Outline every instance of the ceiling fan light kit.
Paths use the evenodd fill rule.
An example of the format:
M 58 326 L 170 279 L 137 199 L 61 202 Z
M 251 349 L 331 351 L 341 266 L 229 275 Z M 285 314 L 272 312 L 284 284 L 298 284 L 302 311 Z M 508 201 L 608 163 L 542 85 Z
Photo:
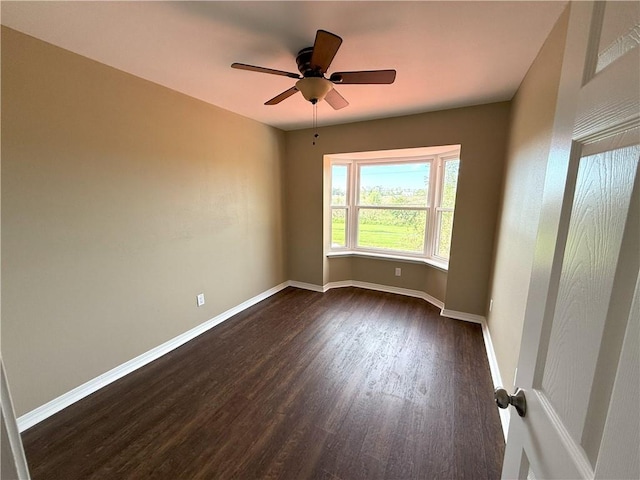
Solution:
M 324 30 L 317 30 L 313 47 L 308 47 L 300 50 L 296 58 L 297 66 L 300 74 L 240 63 L 233 63 L 230 67 L 238 69 L 288 77 L 298 79 L 295 85 L 267 101 L 264 105 L 275 105 L 300 91 L 305 99 L 314 105 L 313 127 L 316 128 L 317 122 L 317 103 L 324 100 L 336 111 L 349 105 L 348 101 L 333 88 L 333 84 L 390 84 L 395 81 L 396 71 L 391 69 L 383 70 L 335 72 L 327 79 L 325 75 L 342 42 L 339 36 Z M 319 137 L 316 131 L 314 138 Z
M 295 86 L 288 89 L 265 103 L 265 105 L 276 105 L 300 90 L 306 100 L 312 103 L 316 103 L 326 98 L 328 103 L 336 110 L 347 106 L 348 102 L 333 88 L 333 84 L 390 84 L 395 81 L 396 71 L 391 69 L 384 70 L 333 72 L 327 80 L 325 75 L 343 40 L 339 36 L 324 30 L 317 30 L 314 46 L 301 49 L 295 58 L 300 74 L 263 67 L 239 63 L 232 63 L 232 68 L 268 74 L 284 76 L 298 80 Z
M 321 77 L 309 77 L 298 80 L 296 83 L 296 87 L 302 94 L 305 99 L 313 104 L 318 102 L 324 100 L 327 94 L 333 87 L 330 81 Z

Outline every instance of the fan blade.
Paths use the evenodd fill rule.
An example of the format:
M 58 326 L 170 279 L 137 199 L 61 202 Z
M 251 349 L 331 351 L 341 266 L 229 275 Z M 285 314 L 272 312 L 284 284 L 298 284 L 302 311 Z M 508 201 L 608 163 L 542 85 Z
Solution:
M 316 36 L 310 63 L 311 68 L 324 74 L 328 69 L 342 42 L 342 38 L 332 33 L 322 30 L 318 30 Z
M 334 89 L 331 89 L 324 98 L 327 102 L 333 109 L 338 110 L 343 108 L 349 105 L 348 101 Z
M 278 95 L 265 103 L 265 105 L 275 105 L 296 93 L 298 91 L 297 87 L 294 86 Z
M 262 67 L 250 65 L 239 63 L 233 63 L 231 66 L 232 68 L 251 71 L 270 74 L 285 76 L 296 79 L 300 79 L 302 78 L 299 74 L 278 70 Z
M 330 77 L 330 82 L 341 84 L 392 84 L 395 80 L 396 74 L 396 70 L 388 70 L 361 71 L 347 72 L 335 72 Z

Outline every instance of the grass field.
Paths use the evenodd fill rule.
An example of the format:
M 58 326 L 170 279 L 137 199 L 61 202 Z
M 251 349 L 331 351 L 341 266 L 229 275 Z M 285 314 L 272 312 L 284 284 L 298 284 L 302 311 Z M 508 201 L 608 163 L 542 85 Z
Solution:
M 390 249 L 414 252 L 423 252 L 424 232 L 412 234 L 408 234 L 406 227 L 391 225 L 367 224 L 361 224 L 359 227 L 358 247 L 364 247 Z M 337 245 L 344 245 L 344 222 L 334 221 L 332 227 L 332 244 Z

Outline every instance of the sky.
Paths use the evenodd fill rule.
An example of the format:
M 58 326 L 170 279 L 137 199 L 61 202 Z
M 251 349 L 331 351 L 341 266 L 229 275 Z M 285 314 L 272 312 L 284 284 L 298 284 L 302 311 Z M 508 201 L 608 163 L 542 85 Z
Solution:
M 361 187 L 368 188 L 379 186 L 386 188 L 417 189 L 425 188 L 429 175 L 430 164 L 413 164 L 377 165 L 361 165 Z M 347 170 L 346 166 L 342 167 L 334 166 L 332 173 L 333 188 L 337 187 L 346 186 L 346 178 Z

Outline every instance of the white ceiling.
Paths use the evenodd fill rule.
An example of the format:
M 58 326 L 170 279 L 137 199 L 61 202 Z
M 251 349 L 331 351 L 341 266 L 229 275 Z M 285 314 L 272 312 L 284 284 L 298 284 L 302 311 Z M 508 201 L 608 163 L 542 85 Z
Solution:
M 232 69 L 229 64 L 237 62 L 296 72 L 295 56 L 300 49 L 313 45 L 316 29 L 324 29 L 343 37 L 343 43 L 328 72 L 395 68 L 398 72 L 393 85 L 341 85 L 336 88 L 351 104 L 336 112 L 324 101 L 318 105 L 319 126 L 458 107 L 511 99 L 566 3 L 562 1 L 508 2 L 400 1 L 258 1 L 194 2 L 164 1 L 115 2 L 1 1 L 1 20 L 2 24 L 116 68 L 264 123 L 287 130 L 310 127 L 313 108 L 299 93 L 275 106 L 265 106 L 264 102 L 292 86 L 296 80 L 285 77 Z

